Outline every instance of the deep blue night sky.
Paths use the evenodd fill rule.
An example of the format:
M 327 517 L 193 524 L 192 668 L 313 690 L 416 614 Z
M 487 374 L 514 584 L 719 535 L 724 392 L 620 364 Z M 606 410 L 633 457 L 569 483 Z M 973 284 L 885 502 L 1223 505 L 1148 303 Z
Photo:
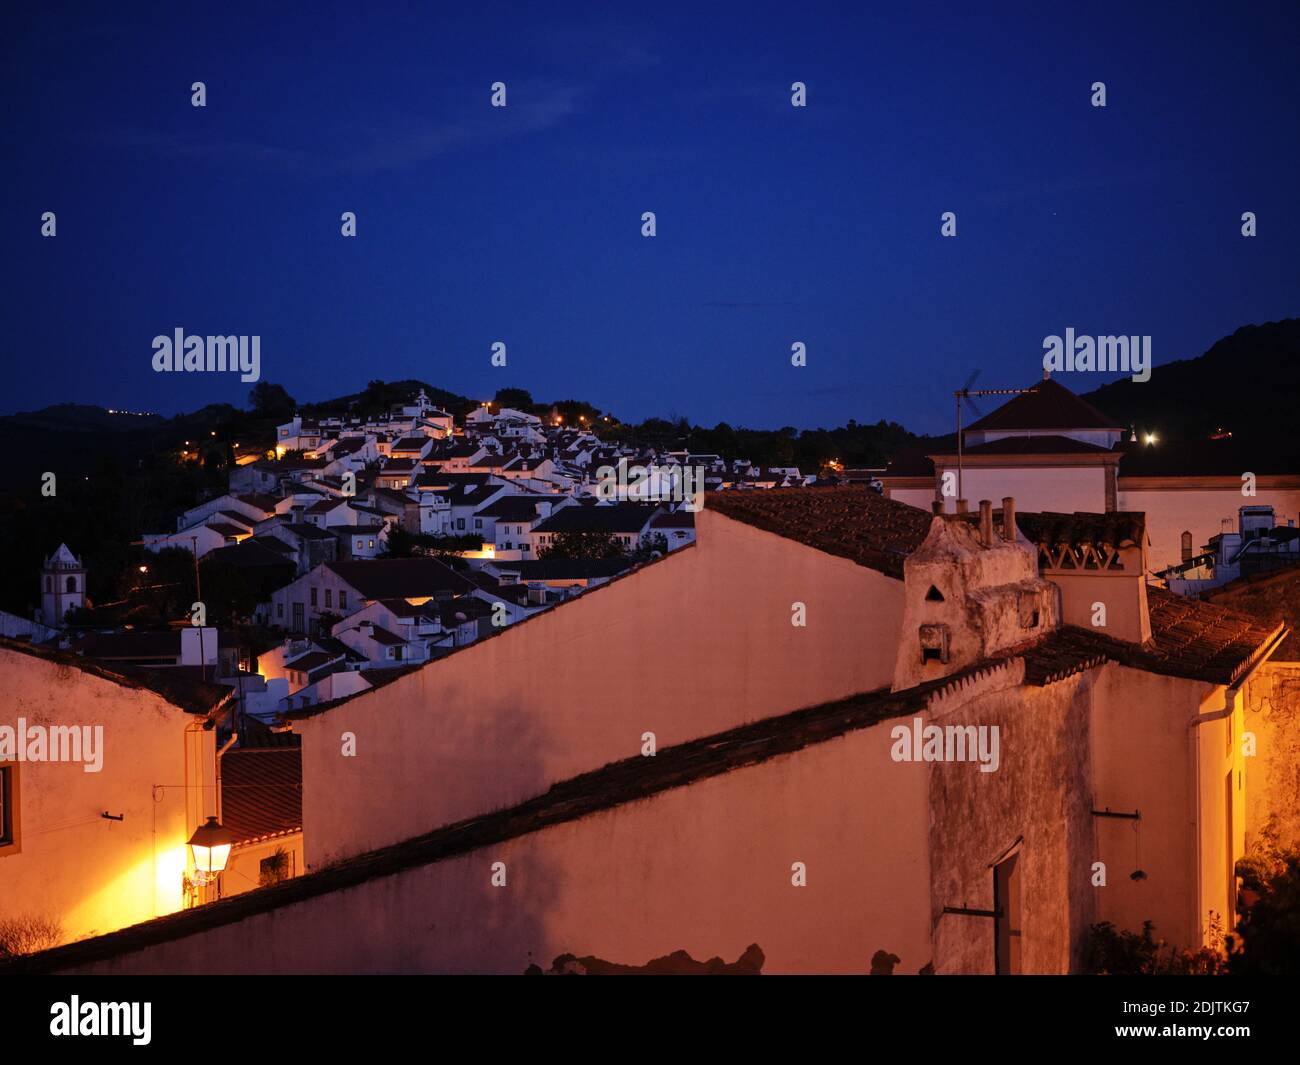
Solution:
M 290 5 L 302 13 L 272 16 L 273 5 L 51 5 L 7 16 L 3 45 L 3 413 L 74 401 L 172 414 L 218 400 L 243 404 L 249 388 L 231 377 L 153 373 L 151 338 L 174 330 L 262 335 L 262 376 L 307 401 L 362 389 L 369 379 L 415 377 L 476 398 L 508 385 L 530 388 L 538 400 L 581 397 L 629 418 L 682 414 L 701 424 L 814 427 L 891 417 L 920 432 L 950 430 L 951 392 L 979 365 L 981 387 L 1022 386 L 1040 377 L 1043 336 L 1058 332 L 1151 334 L 1156 363 L 1197 355 L 1236 327 L 1300 314 L 1300 5 L 1077 5 L 1069 15 L 1042 5 L 887 5 L 788 3 L 759 4 Z M 508 108 L 489 107 L 491 82 L 507 82 Z M 957 212 L 958 238 L 940 238 L 940 213 Z M 339 235 L 342 211 L 358 212 L 358 238 Z M 495 340 L 508 343 L 508 369 L 488 365 Z M 808 83 L 808 107 L 790 107 L 792 81 Z M 1260 236 L 1244 240 L 1239 216 L 1256 211 Z M 207 82 L 208 107 L 190 107 L 190 84 Z M 808 344 L 808 367 L 790 367 L 790 344 Z M 41 238 L 40 215 L 57 212 L 58 237 Z M 1091 83 L 1106 82 L 1108 107 L 1090 107 Z M 657 212 L 658 236 L 642 238 L 640 215 Z M 1079 392 L 1104 382 L 1075 377 L 1064 382 Z

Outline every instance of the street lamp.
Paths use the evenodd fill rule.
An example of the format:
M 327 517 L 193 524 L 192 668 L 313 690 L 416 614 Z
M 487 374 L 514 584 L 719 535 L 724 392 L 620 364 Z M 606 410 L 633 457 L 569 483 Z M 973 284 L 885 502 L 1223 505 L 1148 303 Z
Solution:
M 213 881 L 225 868 L 234 839 L 234 834 L 220 824 L 216 816 L 209 816 L 204 824 L 198 827 L 188 842 L 191 849 L 198 883 L 207 884 Z

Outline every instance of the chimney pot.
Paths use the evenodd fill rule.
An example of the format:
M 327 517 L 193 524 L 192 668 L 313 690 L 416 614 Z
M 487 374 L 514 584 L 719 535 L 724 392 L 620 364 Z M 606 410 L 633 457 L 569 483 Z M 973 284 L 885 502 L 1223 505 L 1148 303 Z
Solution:
M 1003 516 L 1002 531 L 1003 539 L 1009 542 L 1016 542 L 1016 520 L 1015 501 L 1014 497 L 1004 497 L 1002 501 L 1002 512 Z
M 963 514 L 968 512 L 968 504 L 966 499 L 958 499 L 956 502 L 956 512 L 959 514 Z
M 942 500 L 934 500 L 932 503 L 932 514 L 938 515 L 943 513 L 944 505 Z
M 986 499 L 979 502 L 979 529 L 981 543 L 986 547 L 993 546 L 992 502 Z

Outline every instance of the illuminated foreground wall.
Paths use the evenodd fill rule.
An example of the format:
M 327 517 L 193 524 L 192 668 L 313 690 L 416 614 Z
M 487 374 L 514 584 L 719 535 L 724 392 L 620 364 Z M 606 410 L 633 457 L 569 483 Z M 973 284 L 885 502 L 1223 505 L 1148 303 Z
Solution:
M 147 690 L 125 686 L 67 664 L 7 648 L 0 648 L 0 726 L 15 727 L 21 717 L 29 730 L 72 725 L 102 727 L 102 768 L 87 773 L 84 762 L 12 762 L 14 844 L 0 848 L 0 921 L 38 917 L 58 922 L 64 942 L 99 934 L 182 909 L 188 836 L 212 802 L 212 779 L 201 774 L 212 762 L 212 733 L 200 730 L 201 717 L 189 714 Z

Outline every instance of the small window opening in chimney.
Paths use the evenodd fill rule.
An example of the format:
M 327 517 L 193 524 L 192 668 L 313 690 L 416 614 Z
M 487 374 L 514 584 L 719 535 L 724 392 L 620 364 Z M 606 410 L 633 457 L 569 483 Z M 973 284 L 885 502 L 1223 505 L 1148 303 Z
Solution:
M 926 601 L 944 602 L 944 595 L 938 590 L 936 586 L 931 585 L 925 597 Z
M 923 664 L 932 662 L 947 663 L 949 659 L 949 632 L 947 626 L 942 624 L 922 624 L 919 630 L 919 641 L 921 649 L 921 660 Z
M 1029 629 L 1038 627 L 1040 620 L 1038 597 L 1034 592 L 1025 591 L 1020 593 L 1018 605 L 1019 609 L 1019 620 L 1022 628 Z

